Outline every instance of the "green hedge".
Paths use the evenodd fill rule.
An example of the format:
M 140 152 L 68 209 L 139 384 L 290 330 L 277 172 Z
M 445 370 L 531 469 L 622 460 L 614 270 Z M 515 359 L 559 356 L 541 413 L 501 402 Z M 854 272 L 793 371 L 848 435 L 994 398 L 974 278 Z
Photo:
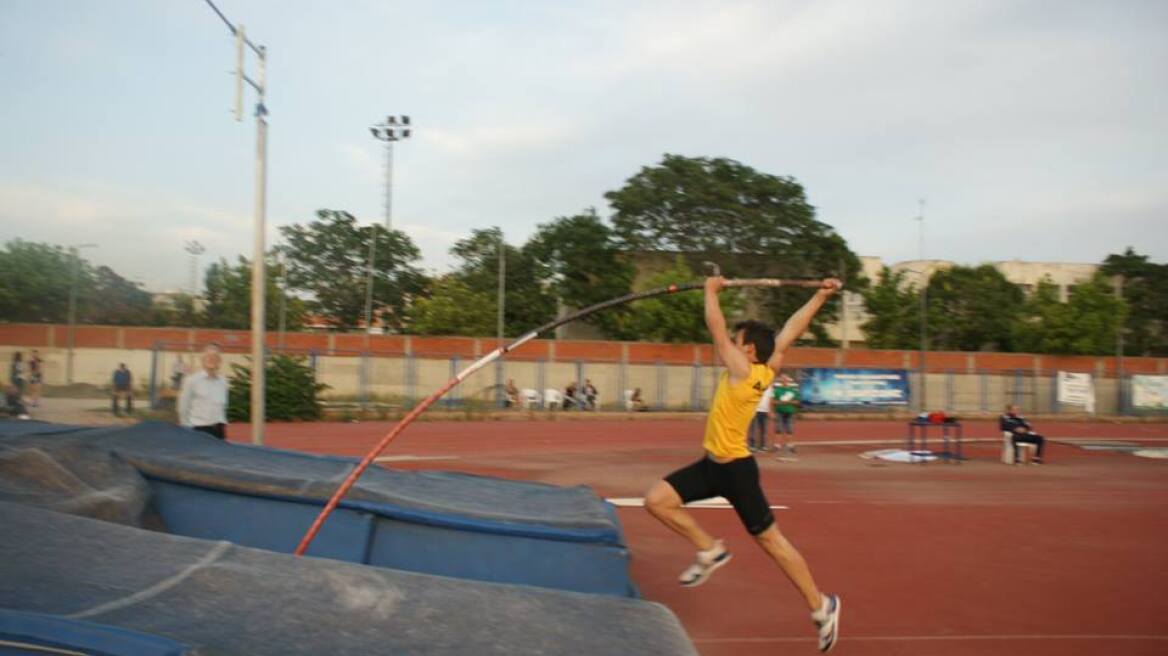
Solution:
M 315 420 L 321 418 L 322 410 L 319 395 L 329 386 L 315 381 L 315 375 L 306 358 L 283 355 L 275 355 L 268 358 L 265 370 L 265 416 L 267 420 Z M 233 422 L 246 422 L 250 420 L 250 398 L 251 370 L 249 366 L 233 364 L 229 392 L 228 419 Z

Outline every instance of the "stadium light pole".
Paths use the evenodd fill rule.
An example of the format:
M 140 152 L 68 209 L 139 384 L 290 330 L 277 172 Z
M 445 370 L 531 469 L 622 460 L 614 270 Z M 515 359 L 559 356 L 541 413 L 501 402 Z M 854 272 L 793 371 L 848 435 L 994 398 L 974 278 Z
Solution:
M 74 383 L 73 376 L 76 313 L 76 302 L 80 263 L 79 251 L 84 248 L 96 248 L 97 244 L 89 243 L 75 245 L 70 247 L 72 265 L 68 311 L 68 327 L 66 375 L 66 381 L 68 385 Z
M 265 103 L 266 87 L 266 47 L 256 45 L 246 37 L 244 27 L 233 25 L 211 0 L 204 0 L 227 26 L 236 40 L 235 93 L 235 118 L 242 122 L 244 86 L 245 81 L 258 94 L 255 107 L 256 129 L 255 192 L 253 231 L 253 249 L 251 287 L 251 353 L 252 359 L 250 393 L 251 438 L 254 444 L 262 444 L 265 415 L 265 275 L 266 172 L 267 110 Z M 257 76 L 254 80 L 244 73 L 245 47 L 251 49 L 256 57 Z
M 192 257 L 190 262 L 191 268 L 190 273 L 191 293 L 192 299 L 198 296 L 198 257 L 205 252 L 205 247 L 198 241 L 192 240 L 185 243 L 184 250 Z
M 927 381 L 926 374 L 927 332 L 927 302 L 928 275 L 924 268 L 925 247 L 924 226 L 924 215 L 925 199 L 918 199 L 919 209 L 918 215 L 915 219 L 919 225 L 919 259 L 922 265 L 922 270 L 917 272 L 921 278 L 920 306 L 919 311 L 920 335 L 920 357 L 919 368 L 920 390 L 920 412 L 927 412 Z
M 394 142 L 410 138 L 412 131 L 411 118 L 407 115 L 395 116 L 390 114 L 385 122 L 369 127 L 373 137 L 386 144 L 386 182 L 384 211 L 386 231 L 392 231 L 392 193 L 393 147 Z M 368 265 L 365 314 L 366 335 L 372 330 L 371 319 L 374 275 L 376 256 L 376 231 L 374 227 L 371 231 Z

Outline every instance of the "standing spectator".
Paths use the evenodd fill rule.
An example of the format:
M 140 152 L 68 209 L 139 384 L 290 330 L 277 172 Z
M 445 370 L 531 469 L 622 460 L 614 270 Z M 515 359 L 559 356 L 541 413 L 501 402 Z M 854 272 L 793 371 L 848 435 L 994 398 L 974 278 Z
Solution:
M 515 407 L 519 405 L 519 398 L 520 392 L 512 379 L 508 379 L 504 389 L 505 393 L 505 407 Z
M 29 404 L 33 407 L 39 406 L 39 401 L 42 393 L 43 373 L 43 362 L 39 355 L 38 351 L 34 349 L 31 353 L 28 364 L 29 372 Z
M 1045 438 L 1041 435 L 1034 432 L 1032 427 L 1027 420 L 1019 414 L 1019 406 L 1011 404 L 1007 406 L 1006 413 L 1000 417 L 1000 431 L 1011 433 L 1011 438 L 1014 454 L 1014 463 L 1020 463 L 1018 443 L 1034 444 L 1038 447 L 1032 464 L 1042 464 L 1045 444 Z
M 113 385 L 112 404 L 113 414 L 120 417 L 119 406 L 119 400 L 125 398 L 126 415 L 132 415 L 132 374 L 124 363 L 120 363 L 118 367 L 113 374 L 112 381 Z
M 775 418 L 776 452 L 781 455 L 784 451 L 794 456 L 796 450 L 792 440 L 795 414 L 800 403 L 798 386 L 790 376 L 783 374 L 773 388 L 773 403 Z
M 171 377 L 172 389 L 177 391 L 181 389 L 183 379 L 189 371 L 185 360 L 180 353 L 176 358 L 175 362 L 172 368 L 172 373 Z
M 23 398 L 25 382 L 23 356 L 21 352 L 18 351 L 13 353 L 12 360 L 10 366 L 10 382 L 17 390 L 21 397 Z
M 588 409 L 592 410 L 596 410 L 596 405 L 598 397 L 598 389 L 591 383 L 590 379 L 586 379 L 583 391 Z
M 201 357 L 202 370 L 185 377 L 178 401 L 178 417 L 180 425 L 208 434 L 225 441 L 226 412 L 229 388 L 226 378 L 220 374 L 222 359 L 218 347 L 208 345 Z
M 749 451 L 766 451 L 767 422 L 771 407 L 772 394 L 768 391 L 763 393 L 756 406 L 755 412 L 750 425 L 748 434 L 747 444 Z

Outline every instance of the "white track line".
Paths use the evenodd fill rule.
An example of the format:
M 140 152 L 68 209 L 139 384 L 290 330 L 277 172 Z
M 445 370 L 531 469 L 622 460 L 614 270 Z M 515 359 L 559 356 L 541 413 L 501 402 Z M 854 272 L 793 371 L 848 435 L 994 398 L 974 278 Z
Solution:
M 879 642 L 970 641 L 1015 640 L 1105 640 L 1157 641 L 1168 641 L 1168 635 L 1122 635 L 1100 634 L 1055 634 L 979 635 L 915 636 L 855 636 L 841 635 L 840 641 L 855 642 Z M 755 638 L 693 638 L 692 642 L 713 644 L 722 643 L 739 643 L 812 642 L 814 637 L 757 637 Z
M 459 460 L 461 456 L 427 456 L 405 455 L 393 455 L 391 456 L 383 456 L 375 458 L 373 462 L 399 462 L 422 461 L 455 460 Z
M 696 508 L 717 509 L 732 508 L 732 505 L 724 497 L 715 497 L 710 499 L 702 500 L 683 505 L 687 508 Z M 644 497 L 617 497 L 605 499 L 606 501 L 617 507 L 644 507 Z M 770 505 L 770 509 L 778 509 L 785 510 L 790 508 L 787 506 L 779 505 Z

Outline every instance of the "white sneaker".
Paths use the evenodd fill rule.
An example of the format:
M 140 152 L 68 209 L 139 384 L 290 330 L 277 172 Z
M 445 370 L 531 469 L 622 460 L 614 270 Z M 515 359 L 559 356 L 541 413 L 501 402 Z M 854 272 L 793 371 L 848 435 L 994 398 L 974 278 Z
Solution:
M 812 619 L 818 629 L 818 645 L 821 652 L 829 652 L 835 645 L 838 637 L 841 609 L 842 605 L 838 595 L 831 594 L 825 595 L 822 607 L 818 610 L 812 613 Z
M 704 583 L 713 572 L 731 560 L 731 553 L 725 549 L 721 540 L 717 540 L 711 549 L 697 552 L 697 560 L 679 576 L 679 582 L 686 587 L 693 587 Z

